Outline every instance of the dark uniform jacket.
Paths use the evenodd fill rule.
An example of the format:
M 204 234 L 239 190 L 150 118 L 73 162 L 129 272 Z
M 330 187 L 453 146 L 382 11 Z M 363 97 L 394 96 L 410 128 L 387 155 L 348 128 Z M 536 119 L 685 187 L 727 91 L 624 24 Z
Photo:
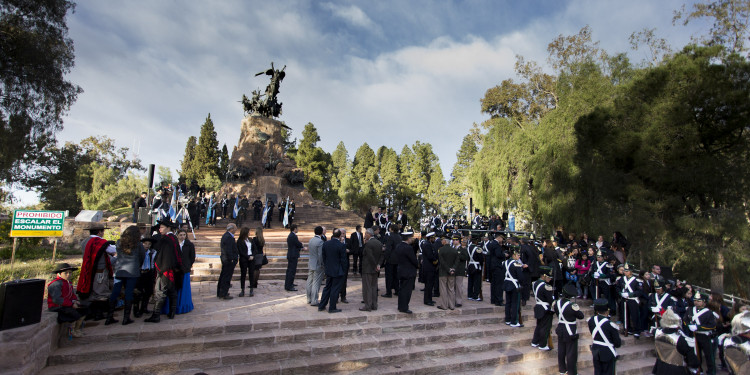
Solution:
M 534 307 L 534 319 L 542 319 L 546 314 L 553 314 L 552 303 L 554 299 L 554 289 L 551 285 L 540 279 L 534 282 L 532 286 L 532 290 L 535 296 L 536 304 Z
M 349 261 L 346 252 L 346 245 L 337 238 L 333 238 L 324 243 L 322 249 L 322 255 L 325 273 L 328 277 L 341 277 L 346 275 Z
M 413 247 L 406 242 L 402 242 L 397 245 L 395 252 L 395 258 L 398 265 L 398 278 L 400 279 L 415 278 L 417 274 L 418 262 Z
M 521 279 L 523 276 L 523 263 L 519 260 L 515 260 L 509 259 L 502 263 L 505 270 L 506 278 L 503 282 L 503 290 L 508 291 L 512 291 L 521 288 Z M 510 278 L 515 279 L 516 282 L 511 281 Z
M 385 261 L 388 264 L 398 264 L 398 261 L 395 255 L 395 251 L 396 247 L 400 244 L 401 240 L 399 233 L 389 233 L 386 235 Z
M 594 359 L 603 362 L 607 362 L 616 358 L 616 351 L 614 351 L 608 346 L 603 344 L 608 342 L 610 344 L 615 348 L 619 348 L 621 345 L 621 341 L 618 330 L 605 316 L 599 315 L 597 314 L 588 319 L 588 323 L 589 331 L 591 332 L 593 341 L 591 348 L 592 354 Z M 598 322 L 601 324 L 600 331 L 594 332 Z
M 559 316 L 559 322 L 555 331 L 558 337 L 565 340 L 573 340 L 578 338 L 576 320 L 584 318 L 584 315 L 577 304 L 572 301 L 565 299 L 559 299 L 553 305 L 553 311 Z M 562 321 L 569 322 L 573 324 L 566 324 Z
M 425 274 L 432 275 L 438 270 L 436 264 L 438 259 L 437 257 L 437 253 L 433 247 L 432 243 L 425 239 L 425 240 L 420 241 L 420 249 L 422 253 L 422 265 L 421 263 L 422 270 Z
M 540 257 L 539 256 L 539 252 L 536 247 L 530 244 L 522 244 L 521 247 L 521 261 L 529 266 L 524 271 L 529 274 L 530 277 L 540 277 L 539 268 L 541 265 Z
M 299 258 L 301 249 L 303 248 L 303 244 L 299 241 L 298 237 L 295 232 L 290 232 L 287 239 L 288 250 L 287 254 L 287 258 Z M 341 243 L 338 239 L 336 240 Z
M 458 259 L 455 276 L 466 276 L 466 271 L 467 263 L 469 256 L 468 250 L 464 247 L 458 247 L 457 250 L 458 255 Z
M 496 239 L 493 239 L 488 242 L 486 247 L 488 252 L 487 257 L 487 268 L 491 270 L 497 268 L 501 268 L 504 260 L 504 254 L 501 258 L 497 257 L 497 254 L 502 254 L 503 251 L 500 245 Z

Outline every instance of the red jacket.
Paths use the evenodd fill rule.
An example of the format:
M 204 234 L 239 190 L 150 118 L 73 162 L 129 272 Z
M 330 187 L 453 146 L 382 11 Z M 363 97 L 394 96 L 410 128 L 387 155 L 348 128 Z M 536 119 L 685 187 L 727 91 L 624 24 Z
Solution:
M 48 284 L 48 296 L 47 300 L 49 309 L 53 310 L 60 307 L 73 307 L 73 302 L 79 300 L 74 292 L 72 284 L 67 280 L 58 276 L 57 278 Z

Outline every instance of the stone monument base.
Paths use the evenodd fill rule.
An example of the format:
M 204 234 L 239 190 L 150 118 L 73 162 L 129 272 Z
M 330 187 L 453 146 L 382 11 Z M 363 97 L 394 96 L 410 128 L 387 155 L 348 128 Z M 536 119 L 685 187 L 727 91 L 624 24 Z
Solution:
M 322 202 L 314 200 L 308 191 L 302 186 L 292 186 L 288 185 L 283 177 L 275 176 L 258 176 L 246 182 L 226 182 L 219 191 L 219 199 L 225 195 L 232 196 L 242 195 L 247 197 L 251 203 L 257 197 L 261 197 L 261 201 L 265 201 L 265 194 L 276 194 L 277 197 L 285 199 L 287 196 L 295 200 L 295 205 L 308 204 L 322 204 Z

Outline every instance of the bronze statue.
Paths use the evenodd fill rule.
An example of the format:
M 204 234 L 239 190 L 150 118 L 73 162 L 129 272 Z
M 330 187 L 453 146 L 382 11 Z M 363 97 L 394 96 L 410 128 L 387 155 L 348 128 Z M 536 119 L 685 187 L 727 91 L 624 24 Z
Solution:
M 271 62 L 271 68 L 265 71 L 255 74 L 257 76 L 265 74 L 272 78 L 266 89 L 265 94 L 261 94 L 258 90 L 254 90 L 252 100 L 243 95 L 242 102 L 246 114 L 258 114 L 262 116 L 271 118 L 279 116 L 282 112 L 282 103 L 278 102 L 277 97 L 279 90 L 280 83 L 285 77 L 285 65 L 280 71 L 274 68 L 273 62 Z M 260 99 L 265 96 L 263 100 Z

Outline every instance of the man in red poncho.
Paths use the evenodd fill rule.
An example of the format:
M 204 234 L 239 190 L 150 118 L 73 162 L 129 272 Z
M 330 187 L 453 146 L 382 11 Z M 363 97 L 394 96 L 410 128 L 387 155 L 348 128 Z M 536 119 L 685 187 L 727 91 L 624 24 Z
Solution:
M 104 235 L 104 226 L 99 223 L 92 223 L 89 227 L 90 238 L 83 243 L 83 260 L 79 277 L 76 288 L 76 291 L 83 306 L 89 306 L 95 320 L 103 319 L 103 311 L 106 311 L 113 284 L 113 270 L 110 255 L 115 255 L 116 253 L 114 242 L 105 240 L 102 236 Z
M 176 312 L 177 301 L 176 282 L 182 279 L 182 264 L 180 248 L 176 237 L 172 231 L 178 226 L 169 219 L 169 217 L 157 222 L 159 234 L 154 237 L 155 241 L 154 247 L 157 251 L 154 261 L 154 265 L 157 275 L 154 290 L 154 296 L 156 303 L 151 317 L 145 319 L 145 322 L 157 323 L 160 322 L 160 313 L 167 297 L 169 297 L 170 306 L 168 315 L 169 319 L 173 319 Z

